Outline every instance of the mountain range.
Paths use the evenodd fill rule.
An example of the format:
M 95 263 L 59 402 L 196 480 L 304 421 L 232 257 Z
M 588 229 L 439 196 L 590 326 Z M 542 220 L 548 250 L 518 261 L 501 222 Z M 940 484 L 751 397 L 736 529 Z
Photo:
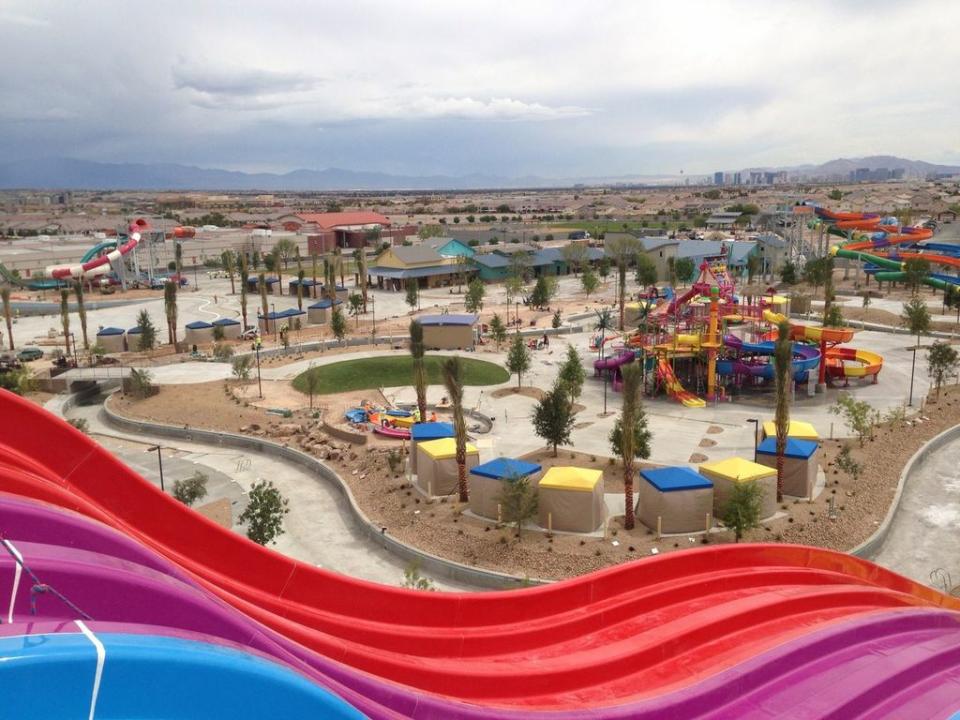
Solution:
M 244 191 L 313 191 L 458 190 L 532 188 L 566 188 L 582 185 L 661 185 L 703 181 L 705 176 L 640 175 L 606 177 L 546 178 L 537 176 L 507 177 L 481 174 L 412 176 L 334 168 L 320 170 L 300 169 L 285 173 L 251 173 L 174 164 L 138 163 L 105 163 L 67 158 L 47 158 L 0 164 L 0 189 L 153 190 Z M 960 167 L 942 165 L 890 156 L 872 156 L 860 158 L 841 158 L 817 165 L 747 168 L 740 171 L 786 171 L 791 178 L 803 180 L 844 180 L 857 168 L 904 170 L 905 177 L 912 178 L 943 174 L 960 174 Z

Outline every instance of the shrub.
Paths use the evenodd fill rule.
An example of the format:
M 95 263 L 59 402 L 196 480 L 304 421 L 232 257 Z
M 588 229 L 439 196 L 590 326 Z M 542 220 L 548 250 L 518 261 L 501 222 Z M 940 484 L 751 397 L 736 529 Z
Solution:
M 208 480 L 208 476 L 200 471 L 196 471 L 191 477 L 184 479 L 179 479 L 174 482 L 172 495 L 179 501 L 188 506 L 192 506 L 193 504 L 207 495 L 207 491 L 206 487 Z

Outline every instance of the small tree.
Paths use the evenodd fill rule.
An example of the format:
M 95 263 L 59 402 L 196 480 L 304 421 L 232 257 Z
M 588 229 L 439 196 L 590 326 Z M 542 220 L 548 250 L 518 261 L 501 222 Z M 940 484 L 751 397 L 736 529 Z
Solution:
M 156 329 L 147 311 L 141 309 L 137 319 L 137 327 L 139 331 L 139 335 L 137 343 L 137 348 L 140 352 L 153 350 L 156 344 Z
M 130 372 L 130 381 L 131 393 L 134 397 L 142 399 L 148 397 L 152 391 L 152 376 L 147 370 L 134 368 Z
M 904 304 L 901 319 L 902 324 L 906 326 L 911 334 L 917 335 L 917 345 L 919 348 L 920 342 L 920 335 L 930 331 L 931 317 L 925 301 L 918 295 L 913 295 L 908 302 Z
M 720 518 L 727 527 L 733 530 L 737 544 L 741 540 L 746 532 L 759 526 L 764 490 L 756 481 L 732 483 L 728 497 L 721 510 Z
M 287 501 L 271 481 L 261 480 L 254 484 L 249 493 L 249 501 L 247 506 L 238 518 L 239 522 L 247 524 L 247 537 L 260 545 L 268 545 L 283 533 L 283 518 L 289 511 Z
M 483 307 L 483 303 L 485 292 L 485 287 L 483 283 L 479 278 L 474 278 L 468 285 L 464 300 L 465 307 L 468 312 L 477 313 L 481 311 Z
M 226 343 L 219 342 L 214 344 L 212 352 L 213 355 L 217 360 L 226 361 L 233 357 L 234 353 L 233 347 Z
M 225 332 L 223 326 L 218 324 L 214 324 L 213 329 L 213 339 L 216 341 L 220 341 L 224 340 L 225 336 Z
M 658 279 L 656 267 L 654 263 L 646 253 L 641 253 L 636 256 L 636 267 L 635 278 L 637 283 L 642 287 L 649 287 L 655 285 Z
M 796 265 L 791 260 L 787 260 L 781 268 L 780 273 L 781 281 L 787 285 L 795 285 L 798 281 Z
M 419 303 L 419 289 L 416 282 L 410 282 L 408 279 L 406 286 L 405 302 L 410 307 L 411 312 L 415 311 Z
M 540 309 L 548 306 L 551 297 L 550 292 L 549 285 L 545 276 L 539 276 L 530 297 L 530 306 Z
M 528 477 L 513 477 L 501 482 L 497 500 L 500 506 L 503 521 L 513 525 L 519 538 L 522 533 L 523 525 L 537 514 L 538 506 L 538 496 L 535 488 L 533 488 Z
M 351 293 L 348 298 L 348 312 L 356 318 L 357 327 L 359 327 L 359 317 L 363 309 L 363 299 L 361 294 L 357 293 Z
M 7 332 L 7 337 L 9 349 L 13 351 L 15 346 L 12 328 L 11 293 L 8 287 L 0 288 L 0 300 L 2 300 L 3 311 Z
M 634 428 L 634 457 L 641 459 L 650 458 L 652 433 L 649 429 L 645 412 L 641 406 Z M 623 453 L 622 444 L 622 436 L 623 430 L 621 418 L 617 418 L 611 431 L 607 437 L 613 454 L 618 457 L 622 457 Z
M 582 288 L 587 298 L 594 292 L 596 291 L 600 283 L 599 279 L 594 271 L 589 268 L 583 272 L 580 279 Z
M 172 494 L 174 498 L 186 505 L 190 506 L 207 495 L 207 490 L 208 476 L 200 471 L 196 471 L 191 477 L 183 479 L 179 479 L 174 482 Z
M 690 258 L 678 258 L 675 263 L 675 270 L 678 278 L 681 283 L 686 283 L 692 280 L 696 267 L 694 261 Z
M 841 306 L 834 303 L 831 303 L 824 316 L 823 321 L 823 327 L 843 327 L 844 321 Z
M 347 330 L 347 322 L 344 317 L 343 313 L 339 307 L 334 307 L 331 318 L 331 330 L 335 338 L 341 342 L 344 340 Z
M 489 327 L 490 336 L 496 344 L 498 352 L 500 350 L 502 343 L 507 339 L 507 329 L 498 313 L 494 315 L 490 322 Z
M 937 401 L 939 400 L 941 388 L 945 379 L 957 372 L 959 358 L 957 350 L 945 342 L 936 342 L 928 349 L 928 374 L 935 384 Z
M 250 355 L 243 355 L 232 358 L 232 374 L 240 381 L 244 382 L 250 379 L 253 361 Z
M 863 469 L 861 464 L 855 461 L 852 456 L 849 444 L 844 443 L 836 458 L 836 464 L 837 468 L 846 473 L 855 481 L 858 479 Z
M 572 404 L 575 403 L 581 394 L 586 377 L 586 372 L 584 368 L 579 355 L 574 345 L 568 345 L 566 358 L 558 373 L 558 380 L 563 386 Z
M 904 281 L 908 288 L 916 295 L 922 282 L 930 274 L 930 262 L 924 258 L 920 257 L 910 257 L 904 264 Z
M 574 421 L 574 417 L 570 400 L 562 383 L 558 382 L 539 402 L 534 410 L 533 423 L 535 433 L 553 447 L 553 455 L 557 458 L 559 445 L 569 443 Z
M 221 254 L 221 263 L 229 278 L 231 286 L 231 295 L 236 294 L 235 280 L 236 260 L 236 256 L 234 252 L 230 250 L 224 250 Z M 246 277 L 241 280 L 245 283 Z
M 869 402 L 856 400 L 847 393 L 843 393 L 838 398 L 835 404 L 828 409 L 831 413 L 842 417 L 849 428 L 857 435 L 861 447 L 865 439 L 872 436 L 873 428 L 879 418 L 879 412 L 874 410 Z
M 309 398 L 309 408 L 313 411 L 314 400 L 314 396 L 320 389 L 322 385 L 322 379 L 320 373 L 316 367 L 312 362 L 308 368 L 304 376 L 303 388 L 307 391 Z
M 522 375 L 529 370 L 531 362 L 530 354 L 521 334 L 515 333 L 508 355 L 506 365 L 509 372 L 517 374 L 518 378 L 518 390 L 522 385 Z
M 760 271 L 762 264 L 762 259 L 758 255 L 751 253 L 748 257 L 746 266 L 748 277 L 748 283 L 752 284 L 755 276 Z
M 552 317 L 551 323 L 553 329 L 559 329 L 562 325 L 562 315 L 560 309 L 555 311 Z

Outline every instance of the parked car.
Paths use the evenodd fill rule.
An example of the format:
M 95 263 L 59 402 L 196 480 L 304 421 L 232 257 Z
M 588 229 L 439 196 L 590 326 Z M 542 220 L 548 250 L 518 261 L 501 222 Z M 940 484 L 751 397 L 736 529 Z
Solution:
M 17 357 L 20 361 L 27 362 L 42 358 L 44 354 L 40 348 L 32 347 L 27 347 L 19 351 Z
M 246 340 L 251 340 L 259 335 L 259 328 L 251 326 L 246 329 L 241 335 L 241 339 Z

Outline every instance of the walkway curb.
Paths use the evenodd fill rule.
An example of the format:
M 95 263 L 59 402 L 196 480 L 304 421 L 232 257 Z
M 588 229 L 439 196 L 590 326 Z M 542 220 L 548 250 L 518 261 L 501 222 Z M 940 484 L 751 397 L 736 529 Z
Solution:
M 378 545 L 409 563 L 418 565 L 423 570 L 457 583 L 498 590 L 507 590 L 525 586 L 546 584 L 550 581 L 520 577 L 473 567 L 445 559 L 410 546 L 387 534 L 381 526 L 370 521 L 357 504 L 349 488 L 336 472 L 319 460 L 293 448 L 284 446 L 269 440 L 224 432 L 212 431 L 198 428 L 180 427 L 131 419 L 113 412 L 105 402 L 103 409 L 107 423 L 121 430 L 137 434 L 149 433 L 188 441 L 261 452 L 297 464 L 339 491 L 347 502 L 356 530 Z
M 906 484 L 915 470 L 920 469 L 931 453 L 946 444 L 960 437 L 960 425 L 956 425 L 942 432 L 929 440 L 914 454 L 903 468 L 892 503 L 884 519 L 876 531 L 865 541 L 851 550 L 848 554 L 870 559 L 882 548 L 899 507 Z

